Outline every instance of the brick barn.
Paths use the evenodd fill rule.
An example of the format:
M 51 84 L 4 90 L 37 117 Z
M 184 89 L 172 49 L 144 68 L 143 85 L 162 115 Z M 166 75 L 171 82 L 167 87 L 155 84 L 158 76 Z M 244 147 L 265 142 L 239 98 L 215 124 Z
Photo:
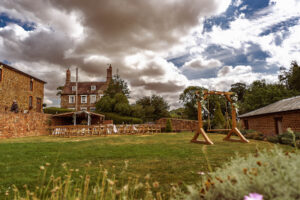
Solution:
M 279 101 L 259 109 L 250 112 L 242 115 L 240 117 L 243 123 L 244 129 L 250 129 L 258 131 L 268 136 L 271 135 L 277 135 L 286 132 L 286 129 L 289 128 L 296 132 L 300 132 L 300 96 L 296 96 L 291 98 L 285 99 Z
M 107 70 L 107 74 L 106 81 L 102 82 L 78 82 L 78 94 L 76 99 L 76 82 L 72 82 L 71 79 L 71 73 L 69 69 L 66 72 L 66 81 L 63 89 L 61 93 L 61 108 L 66 108 L 76 110 L 95 111 L 95 103 L 103 96 L 104 92 L 108 87 L 109 84 L 112 79 L 112 69 L 111 64 Z M 78 100 L 77 110 L 75 107 L 76 107 L 76 100 Z
M 18 104 L 20 112 L 31 110 L 33 111 L 40 112 L 42 111 L 42 107 L 44 95 L 44 85 L 46 82 L 19 70 L 10 66 L 0 62 L 0 112 L 9 111 L 12 104 L 13 100 L 16 100 Z

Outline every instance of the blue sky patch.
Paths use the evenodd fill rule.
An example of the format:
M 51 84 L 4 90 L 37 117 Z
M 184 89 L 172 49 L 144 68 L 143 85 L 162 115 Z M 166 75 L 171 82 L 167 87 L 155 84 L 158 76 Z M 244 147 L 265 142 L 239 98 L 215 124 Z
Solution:
M 15 19 L 10 17 L 5 13 L 0 13 L 0 27 L 4 27 L 11 23 L 16 24 L 20 26 L 26 31 L 31 31 L 35 29 L 36 24 L 32 22 L 24 22 L 18 19 Z

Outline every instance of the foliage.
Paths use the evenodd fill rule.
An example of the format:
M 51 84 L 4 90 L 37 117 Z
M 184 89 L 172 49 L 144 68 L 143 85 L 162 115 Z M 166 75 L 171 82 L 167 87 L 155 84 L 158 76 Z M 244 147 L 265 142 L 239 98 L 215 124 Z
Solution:
M 49 114 L 57 114 L 69 112 L 73 112 L 75 110 L 62 108 L 52 107 L 48 107 L 43 109 L 44 113 Z
M 279 79 L 287 88 L 293 90 L 298 90 L 296 91 L 300 92 L 300 67 L 296 61 L 293 61 L 292 60 L 290 69 L 288 71 L 282 70 L 281 74 L 279 75 Z
M 182 106 L 181 108 L 174 109 L 170 111 L 170 117 L 173 118 L 186 119 L 189 117 L 185 114 L 185 110 Z
M 132 114 L 133 117 L 144 119 L 145 117 L 145 113 L 142 105 L 136 104 L 135 104 L 131 106 Z
M 290 130 L 280 135 L 272 136 L 267 137 L 267 140 L 273 143 L 277 143 L 284 144 L 292 146 L 298 146 L 296 147 L 300 148 L 300 132 L 297 132 L 295 133 L 289 129 Z
M 109 120 L 113 120 L 114 124 L 139 124 L 143 123 L 142 119 L 137 118 L 128 116 L 122 116 L 115 113 L 100 113 L 105 115 L 105 119 Z
M 246 130 L 244 131 L 243 132 L 244 136 L 248 139 L 263 140 L 267 137 L 262 133 L 254 130 Z
M 300 164 L 300 154 L 294 153 L 285 153 L 277 148 L 270 151 L 264 150 L 255 154 L 251 154 L 247 157 L 238 156 L 222 167 L 215 172 L 211 173 L 207 176 L 206 180 L 201 183 L 202 187 L 199 189 L 195 187 L 190 187 L 190 194 L 188 195 L 182 194 L 183 199 L 202 199 L 215 200 L 244 199 L 244 196 L 254 192 L 263 195 L 264 200 L 300 199 L 300 171 L 297 169 Z
M 247 84 L 243 83 L 237 82 L 239 83 L 232 84 L 231 87 L 230 91 L 233 92 L 235 92 L 236 93 L 238 97 L 238 101 L 243 101 L 243 98 L 247 88 L 246 89 L 246 85 Z
M 287 89 L 285 86 L 278 84 L 267 84 L 264 79 L 263 81 L 254 81 L 246 92 L 244 96 L 244 100 L 241 105 L 241 113 L 245 113 L 265 106 L 280 100 L 297 95 L 298 94 L 296 91 Z
M 195 96 L 196 91 L 202 91 L 206 88 L 195 86 L 189 86 L 181 93 L 179 98 L 180 100 L 184 105 L 184 112 L 186 116 L 187 114 L 188 119 L 197 120 L 197 101 L 196 94 Z
M 131 115 L 131 108 L 129 104 L 129 102 L 126 96 L 122 93 L 116 93 L 114 97 L 115 103 L 113 111 L 116 113 L 118 113 L 122 115 L 129 116 Z
M 130 91 L 128 87 L 127 82 L 125 82 L 118 74 L 113 76 L 112 80 L 111 80 L 107 89 L 104 93 L 105 96 L 111 96 L 109 97 L 114 98 L 115 94 L 120 93 L 122 93 L 127 96 L 128 99 L 129 97 Z
M 163 97 L 156 95 L 152 95 L 151 97 L 147 96 L 141 98 L 136 101 L 136 104 L 142 106 L 144 110 L 144 120 L 148 121 L 157 120 L 164 117 L 168 117 L 169 115 L 168 111 L 169 107 L 168 103 L 163 99 Z
M 57 86 L 57 91 L 56 95 L 59 96 L 61 95 L 62 91 L 64 88 L 64 86 L 59 86 L 58 88 Z
M 172 123 L 170 119 L 167 119 L 166 125 L 165 132 L 172 132 Z
M 213 114 L 214 117 L 212 121 L 212 127 L 218 129 L 218 128 L 221 129 L 225 127 L 225 119 L 222 113 L 221 108 L 219 103 L 217 101 L 216 106 L 216 108 L 214 112 L 214 116 Z
M 112 112 L 115 104 L 115 100 L 109 96 L 107 95 L 108 96 L 104 96 L 97 102 L 96 103 L 96 110 L 99 112 Z

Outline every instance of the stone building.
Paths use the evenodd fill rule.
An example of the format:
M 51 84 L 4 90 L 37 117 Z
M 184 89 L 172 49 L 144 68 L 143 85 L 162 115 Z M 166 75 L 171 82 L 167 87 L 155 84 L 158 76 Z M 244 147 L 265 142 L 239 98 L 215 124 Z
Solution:
M 106 81 L 104 82 L 78 82 L 78 86 L 77 99 L 76 96 L 76 82 L 72 82 L 71 79 L 71 73 L 69 69 L 66 72 L 66 81 L 63 89 L 61 93 L 61 108 L 65 108 L 77 110 L 95 111 L 95 103 L 103 96 L 104 92 L 108 87 L 109 84 L 112 79 L 112 69 L 111 64 L 107 70 L 107 74 Z M 75 108 L 76 106 L 76 100 L 78 100 L 77 109 Z
M 44 95 L 44 85 L 46 82 L 12 67 L 0 62 L 0 112 L 9 111 L 12 104 L 13 100 L 16 100 L 18 104 L 20 112 L 31 110 L 30 111 L 42 112 L 42 107 Z
M 250 129 L 258 131 L 267 135 L 275 135 L 285 133 L 287 128 L 291 128 L 294 132 L 300 132 L 300 96 L 290 98 L 282 100 L 269 105 L 242 115 L 240 117 L 243 123 L 244 129 Z

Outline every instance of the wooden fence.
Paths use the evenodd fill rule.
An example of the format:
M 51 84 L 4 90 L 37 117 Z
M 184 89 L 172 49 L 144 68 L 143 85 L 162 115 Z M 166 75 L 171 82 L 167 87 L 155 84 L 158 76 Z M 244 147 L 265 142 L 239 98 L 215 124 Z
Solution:
M 157 124 L 149 124 L 127 125 L 115 125 L 109 124 L 107 125 L 99 125 L 91 126 L 83 125 L 79 125 L 73 126 L 75 125 L 61 126 L 52 126 L 50 129 L 51 131 L 50 135 L 57 136 L 65 137 L 80 136 L 96 136 L 117 135 L 124 135 L 145 134 L 149 134 L 160 133 L 161 131 L 161 126 Z

